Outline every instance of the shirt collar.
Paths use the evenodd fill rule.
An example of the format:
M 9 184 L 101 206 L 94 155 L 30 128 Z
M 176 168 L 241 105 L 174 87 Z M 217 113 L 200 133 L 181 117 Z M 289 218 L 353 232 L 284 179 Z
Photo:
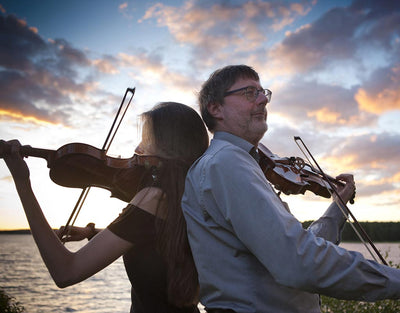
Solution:
M 219 131 L 217 132 L 215 132 L 213 137 L 214 139 L 227 141 L 243 149 L 247 152 L 249 152 L 254 146 L 250 143 L 242 138 L 227 132 Z

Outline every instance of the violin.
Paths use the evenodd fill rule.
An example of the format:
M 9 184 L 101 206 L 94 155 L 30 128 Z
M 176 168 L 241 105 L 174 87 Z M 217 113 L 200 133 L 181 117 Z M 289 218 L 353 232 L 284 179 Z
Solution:
M 383 264 L 389 265 L 374 244 L 366 232 L 342 199 L 337 192 L 337 187 L 343 185 L 342 182 L 324 173 L 313 157 L 312 158 L 317 165 L 318 170 L 298 157 L 286 157 L 282 158 L 273 153 L 259 142 L 258 149 L 260 157 L 259 164 L 269 182 L 278 190 L 288 195 L 293 194 L 303 194 L 308 190 L 317 195 L 328 198 L 333 194 L 337 196 L 339 201 L 337 203 L 343 213 L 351 216 L 353 223 L 350 224 L 373 258 L 377 261 L 375 256 L 365 243 L 364 238 L 370 245 Z M 354 204 L 355 193 L 349 203 Z M 294 139 L 302 141 L 300 137 L 294 137 Z M 305 144 L 303 144 L 310 155 L 312 156 Z M 358 230 L 354 227 L 357 226 Z
M 50 170 L 49 173 L 51 180 L 60 186 L 76 188 L 98 187 L 106 189 L 111 192 L 111 197 L 115 197 L 128 203 L 140 189 L 152 183 L 154 171 L 162 166 L 163 160 L 157 156 L 141 155 L 135 154 L 130 158 L 114 158 L 106 155 L 106 151 L 83 143 L 69 143 L 56 150 L 51 150 L 38 148 L 34 148 L 30 146 L 21 146 L 20 151 L 21 156 L 25 157 L 29 156 L 43 158 L 47 160 L 47 166 Z M 10 153 L 10 147 L 5 141 L 0 141 L 0 157 L 3 157 L 6 153 Z
M 307 191 L 310 191 L 319 196 L 330 198 L 333 192 L 332 185 L 334 188 L 345 185 L 342 182 L 328 175 L 323 175 L 319 171 L 299 157 L 280 157 L 270 151 L 267 147 L 260 143 L 259 142 L 258 149 L 260 157 L 259 163 L 268 181 L 278 190 L 286 195 L 297 194 L 303 194 Z M 354 203 L 354 195 L 353 198 L 349 203 Z M 326 181 L 329 180 L 330 184 Z

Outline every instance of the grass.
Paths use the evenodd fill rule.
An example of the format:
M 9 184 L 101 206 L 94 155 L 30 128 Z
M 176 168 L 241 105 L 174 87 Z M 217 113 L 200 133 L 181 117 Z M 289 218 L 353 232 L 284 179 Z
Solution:
M 340 300 L 323 296 L 322 297 L 322 303 L 321 312 L 326 313 L 396 313 L 400 312 L 400 302 L 396 300 L 384 300 L 373 302 L 364 302 L 344 300 Z
M 25 312 L 23 306 L 21 306 L 19 302 L 16 302 L 14 298 L 9 296 L 1 289 L 0 290 L 0 312 L 5 313 L 21 313 Z

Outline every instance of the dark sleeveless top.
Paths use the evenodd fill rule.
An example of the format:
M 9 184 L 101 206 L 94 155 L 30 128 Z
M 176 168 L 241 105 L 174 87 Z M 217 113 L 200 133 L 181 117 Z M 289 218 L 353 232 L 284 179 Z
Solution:
M 198 307 L 194 306 L 180 308 L 168 303 L 167 294 L 166 265 L 156 248 L 155 216 L 133 205 L 129 204 L 122 212 L 107 228 L 116 235 L 134 244 L 133 248 L 123 256 L 125 268 L 132 286 L 131 293 L 131 297 L 132 303 L 130 312 L 139 313 L 199 313 Z

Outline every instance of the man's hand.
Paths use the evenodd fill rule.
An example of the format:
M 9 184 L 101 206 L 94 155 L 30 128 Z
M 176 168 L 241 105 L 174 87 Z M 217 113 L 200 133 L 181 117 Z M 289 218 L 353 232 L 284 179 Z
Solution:
M 339 195 L 345 203 L 354 198 L 356 190 L 355 182 L 354 180 L 354 176 L 351 174 L 341 174 L 336 177 L 336 179 L 343 182 L 344 184 L 343 186 L 339 186 L 337 191 Z

